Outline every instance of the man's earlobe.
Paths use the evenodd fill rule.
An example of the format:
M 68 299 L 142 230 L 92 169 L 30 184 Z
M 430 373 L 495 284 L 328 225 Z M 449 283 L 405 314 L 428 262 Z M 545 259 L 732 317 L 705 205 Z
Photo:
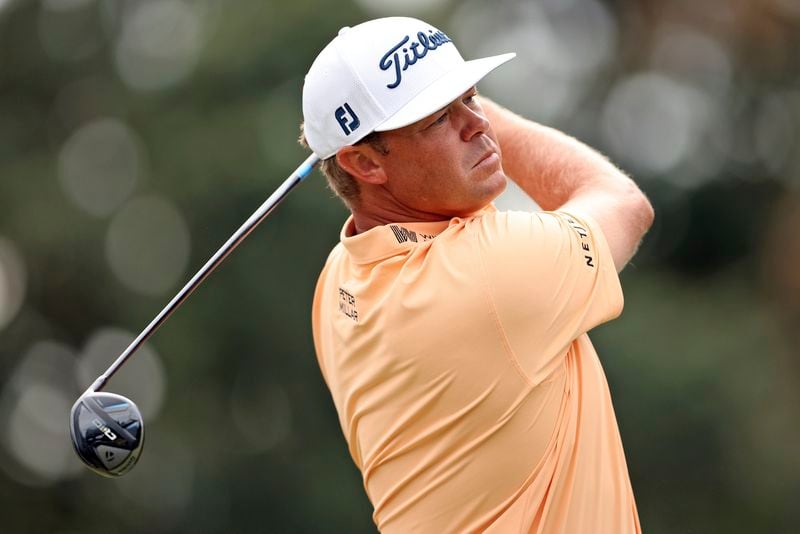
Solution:
M 349 173 L 359 181 L 371 184 L 380 184 L 386 182 L 386 176 L 380 163 L 366 146 L 347 146 L 339 150 L 335 156 L 340 167 Z

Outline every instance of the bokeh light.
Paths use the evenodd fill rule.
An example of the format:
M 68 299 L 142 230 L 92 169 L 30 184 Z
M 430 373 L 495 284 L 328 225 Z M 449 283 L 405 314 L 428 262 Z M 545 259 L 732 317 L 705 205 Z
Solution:
M 0 16 L 2 16 L 4 12 L 15 0 L 0 0 Z
M 93 216 L 108 216 L 122 204 L 132 193 L 143 169 L 143 161 L 141 145 L 130 128 L 120 120 L 108 118 L 95 120 L 83 126 L 72 134 L 64 144 L 59 155 L 59 181 L 66 195 L 78 208 Z
M 695 89 L 656 72 L 643 72 L 629 77 L 616 85 L 608 98 L 602 118 L 603 133 L 616 156 L 639 172 L 664 173 L 675 168 L 688 157 L 700 138 L 700 134 L 707 123 L 710 102 L 706 95 Z
M 11 241 L 0 236 L 0 331 L 13 320 L 19 311 L 24 301 L 27 281 L 27 272 L 20 253 Z
M 658 29 L 650 58 L 650 65 L 652 69 L 666 74 L 673 78 L 692 85 L 711 94 L 715 98 L 724 98 L 729 92 L 733 74 L 732 59 L 728 50 L 723 44 L 706 33 L 686 26 L 664 25 Z
M 159 196 L 143 196 L 131 200 L 115 215 L 109 227 L 106 239 L 106 256 L 112 271 L 123 284 L 131 290 L 144 295 L 157 296 L 162 294 L 179 282 L 185 271 L 190 251 L 190 240 L 188 227 L 183 217 L 169 201 Z
M 143 344 L 126 363 L 123 370 L 114 376 L 106 389 L 129 398 L 138 406 L 145 421 L 154 421 L 161 410 L 166 388 L 166 379 L 160 357 L 149 344 Z M 85 387 L 89 387 L 96 378 L 107 369 L 134 339 L 134 335 L 120 328 L 106 327 L 98 330 L 92 334 L 81 354 L 77 369 L 77 380 Z
M 65 345 L 51 341 L 41 341 L 36 343 L 24 354 L 3 391 L 2 408 L 0 412 L 0 425 L 3 444 L 8 452 L 15 461 L 15 465 L 3 465 L 6 473 L 22 484 L 36 486 L 49 485 L 57 481 L 74 475 L 80 471 L 80 462 L 76 460 L 70 444 L 68 425 L 69 413 L 73 400 L 73 382 L 64 378 L 70 376 L 76 361 L 74 351 Z
M 68 433 L 57 431 L 65 428 L 71 406 L 71 400 L 67 395 L 52 388 L 36 384 L 21 392 L 18 402 L 7 423 L 8 439 L 7 445 L 18 462 L 37 477 L 46 481 L 55 481 L 69 475 L 77 473 L 80 467 L 68 445 L 69 439 Z M 54 449 L 50 443 L 62 443 L 62 447 Z
M 156 2 L 136 2 L 130 8 L 120 7 L 122 28 L 115 47 L 114 59 L 118 74 L 127 85 L 136 90 L 149 91 L 170 87 L 180 82 L 190 74 L 197 64 L 203 43 L 203 11 L 200 3 L 177 0 L 161 0 Z
M 482 2 L 467 2 L 460 6 L 453 17 L 453 27 L 458 29 L 459 45 L 468 57 L 478 57 L 510 51 L 517 51 L 517 56 L 508 67 L 499 69 L 480 83 L 491 95 L 502 95 L 502 101 L 517 112 L 544 122 L 558 121 L 574 111 L 580 99 L 590 87 L 596 76 L 612 59 L 617 39 L 615 22 L 605 7 L 595 0 L 573 0 L 567 2 L 521 3 L 499 14 L 494 4 Z

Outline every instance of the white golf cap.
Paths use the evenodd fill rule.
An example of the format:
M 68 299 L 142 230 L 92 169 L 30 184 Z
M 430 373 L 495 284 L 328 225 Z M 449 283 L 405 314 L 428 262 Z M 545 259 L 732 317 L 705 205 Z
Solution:
M 465 62 L 454 45 L 444 33 L 427 23 L 413 18 L 389 17 L 369 21 L 350 28 L 346 27 L 320 52 L 306 75 L 303 91 L 304 132 L 309 146 L 322 160 L 330 157 L 343 147 L 354 144 L 372 132 L 396 129 L 413 123 L 448 105 L 495 68 L 513 58 L 516 54 L 510 53 Z

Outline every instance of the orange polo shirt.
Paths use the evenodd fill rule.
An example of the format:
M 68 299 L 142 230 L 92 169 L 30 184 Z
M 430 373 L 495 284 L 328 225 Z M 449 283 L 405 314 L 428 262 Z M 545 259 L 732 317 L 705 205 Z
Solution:
M 377 527 L 384 533 L 514 532 L 623 534 L 641 531 L 606 378 L 586 331 L 621 314 L 622 292 L 608 247 L 595 222 L 575 212 L 499 212 L 490 206 L 476 216 L 432 223 L 387 224 L 353 236 L 352 218 L 348 220 L 320 276 L 313 305 L 313 334 L 320 368 L 330 390 L 352 458 L 361 471 Z

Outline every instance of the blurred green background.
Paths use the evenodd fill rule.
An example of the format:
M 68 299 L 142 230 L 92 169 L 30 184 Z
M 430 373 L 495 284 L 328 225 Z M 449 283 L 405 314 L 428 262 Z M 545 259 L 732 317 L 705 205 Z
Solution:
M 482 82 L 481 91 L 529 118 L 560 128 L 597 148 L 634 176 L 656 207 L 657 220 L 635 260 L 624 272 L 625 314 L 592 334 L 609 378 L 643 527 L 648 533 L 800 532 L 800 365 L 797 358 L 800 320 L 800 3 L 796 0 L 552 0 L 491 2 L 446 0 L 267 1 L 175 0 L 0 0 L 0 533 L 374 532 L 370 508 L 316 364 L 310 333 L 310 304 L 316 277 L 347 213 L 317 174 L 293 194 L 186 303 L 111 383 L 109 389 L 134 398 L 148 422 L 147 445 L 138 467 L 123 479 L 103 480 L 82 467 L 68 442 L 67 415 L 73 401 L 306 155 L 297 143 L 302 77 L 317 53 L 341 27 L 381 15 L 402 14 L 422 17 L 446 31 L 467 58 L 515 50 L 519 58 Z M 504 208 L 529 208 L 531 203 L 512 189 L 497 203 Z

